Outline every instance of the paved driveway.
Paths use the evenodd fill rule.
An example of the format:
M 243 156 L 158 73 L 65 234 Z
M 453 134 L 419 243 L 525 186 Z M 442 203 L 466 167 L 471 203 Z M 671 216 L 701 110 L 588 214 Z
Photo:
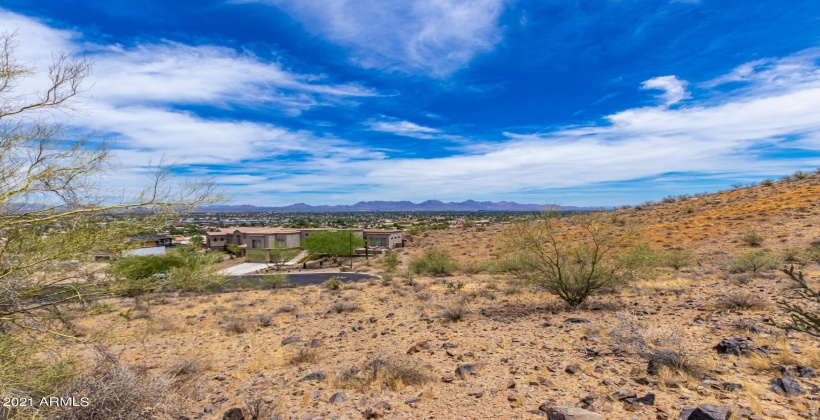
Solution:
M 266 269 L 268 266 L 267 264 L 259 263 L 243 263 L 219 271 L 221 272 L 219 273 L 230 276 L 235 276 L 254 272 L 260 270 Z

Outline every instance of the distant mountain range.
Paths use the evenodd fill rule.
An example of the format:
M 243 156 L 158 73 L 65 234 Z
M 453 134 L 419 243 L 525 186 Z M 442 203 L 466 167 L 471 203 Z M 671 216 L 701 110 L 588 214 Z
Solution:
M 429 200 L 419 203 L 415 203 L 408 201 L 364 201 L 351 205 L 321 205 L 315 206 L 299 203 L 281 207 L 259 207 L 252 205 L 220 205 L 200 207 L 196 210 L 200 212 L 273 212 L 277 211 L 286 212 L 323 212 L 412 211 L 459 211 L 464 212 L 487 211 L 539 211 L 551 209 L 558 211 L 578 211 L 600 209 L 600 207 L 585 207 L 563 206 L 548 204 L 523 204 L 505 201 L 497 202 L 468 200 L 460 203 L 452 202 L 447 203 L 436 200 Z

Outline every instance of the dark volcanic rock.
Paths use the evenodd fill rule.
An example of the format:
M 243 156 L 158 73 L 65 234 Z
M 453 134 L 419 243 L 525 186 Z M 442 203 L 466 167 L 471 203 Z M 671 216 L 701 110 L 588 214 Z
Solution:
M 317 371 L 312 373 L 311 373 L 300 379 L 299 382 L 306 381 L 320 381 L 325 379 L 326 375 L 324 371 Z
M 546 413 L 549 420 L 604 420 L 604 417 L 600 414 L 579 408 L 556 407 L 545 403 L 539 406 L 539 410 Z
M 751 343 L 751 339 L 743 339 L 735 337 L 733 338 L 728 338 L 723 340 L 713 348 L 720 354 L 731 354 L 737 356 L 739 356 L 748 352 L 754 352 L 762 356 L 767 356 L 768 352 L 761 348 L 756 347 Z
M 469 375 L 476 375 L 476 364 L 466 364 L 456 368 L 455 372 L 457 376 L 461 379 L 465 379 Z
M 779 394 L 789 396 L 796 396 L 801 395 L 806 392 L 799 384 L 790 378 L 786 377 L 780 378 L 775 378 L 771 380 L 772 387 L 773 391 Z
M 731 410 L 729 407 L 706 404 L 703 404 L 698 407 L 693 409 L 691 408 L 686 408 L 681 412 L 680 419 L 683 420 L 729 420 L 731 417 Z

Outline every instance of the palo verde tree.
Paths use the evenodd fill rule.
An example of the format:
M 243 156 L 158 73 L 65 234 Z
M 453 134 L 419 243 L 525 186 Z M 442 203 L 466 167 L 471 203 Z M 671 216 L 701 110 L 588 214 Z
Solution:
M 351 255 L 356 249 L 364 246 L 365 242 L 363 238 L 348 230 L 342 230 L 338 231 L 317 231 L 312 233 L 306 237 L 303 243 L 303 248 L 315 254 L 326 255 L 332 257 L 335 262 L 341 256 L 346 256 Z
M 108 141 L 79 133 L 77 129 L 65 126 L 58 121 L 72 110 L 72 101 L 81 91 L 83 82 L 91 73 L 92 63 L 84 58 L 74 58 L 66 54 L 56 54 L 45 76 L 15 58 L 15 33 L 0 33 L 0 394 L 8 396 L 31 395 L 37 388 L 38 375 L 49 370 L 34 362 L 33 354 L 39 347 L 26 341 L 32 337 L 71 338 L 73 334 L 61 315 L 66 304 L 81 302 L 118 293 L 118 283 L 85 262 L 92 251 L 116 252 L 124 248 L 129 235 L 152 230 L 193 206 L 219 201 L 219 195 L 210 181 L 176 181 L 171 178 L 171 168 L 161 164 L 152 168 L 148 187 L 130 194 L 117 194 L 107 189 L 101 182 L 117 164 Z M 31 90 L 31 86 L 39 80 L 46 81 L 39 90 Z M 19 348 L 28 349 L 25 353 L 9 350 Z
M 571 306 L 578 306 L 597 290 L 618 284 L 622 278 L 619 271 L 618 257 L 625 247 L 630 236 L 627 230 L 620 231 L 609 223 L 603 215 L 594 213 L 561 217 L 555 213 L 546 213 L 537 219 L 521 222 L 514 225 L 509 240 L 506 244 L 509 259 L 504 266 L 516 276 L 528 282 L 538 286 L 557 296 Z

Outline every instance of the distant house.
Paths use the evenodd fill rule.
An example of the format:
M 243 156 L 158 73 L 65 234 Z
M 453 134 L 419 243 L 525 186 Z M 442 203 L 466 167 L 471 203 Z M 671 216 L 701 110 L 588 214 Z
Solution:
M 325 228 L 299 229 L 248 227 L 240 227 L 236 228 L 227 228 L 205 233 L 207 248 L 221 251 L 225 250 L 227 245 L 235 245 L 247 249 L 270 249 L 275 247 L 292 248 L 300 248 L 304 240 L 313 233 L 321 231 L 338 231 L 339 229 Z M 401 230 L 374 230 L 350 229 L 354 234 L 363 238 L 370 247 L 391 249 L 402 246 L 403 235 Z
M 403 246 L 403 232 L 400 230 L 363 230 L 363 236 L 369 247 L 378 248 L 392 249 Z
M 136 235 L 131 235 L 129 238 L 129 242 L 141 242 L 141 248 L 145 248 L 164 247 L 171 246 L 173 242 L 173 237 L 169 235 L 157 234 L 140 234 Z

